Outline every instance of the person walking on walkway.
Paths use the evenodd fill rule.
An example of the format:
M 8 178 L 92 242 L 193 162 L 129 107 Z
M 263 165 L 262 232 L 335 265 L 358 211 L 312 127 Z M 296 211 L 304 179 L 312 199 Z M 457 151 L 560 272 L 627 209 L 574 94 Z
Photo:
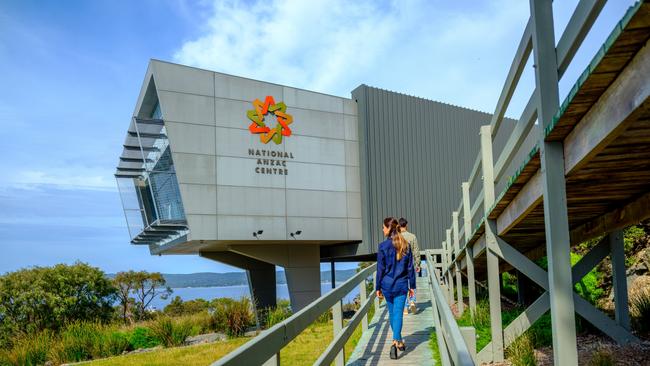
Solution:
M 421 277 L 422 274 L 421 269 L 421 261 L 419 245 L 416 236 L 412 233 L 408 231 L 408 221 L 403 217 L 398 220 L 400 229 L 400 233 L 409 244 L 410 249 L 413 254 L 414 268 L 416 273 Z M 407 315 L 410 309 L 411 314 L 415 314 L 416 310 L 416 304 L 415 306 L 416 296 L 415 289 L 413 289 L 413 295 L 408 298 L 405 304 L 404 310 L 404 314 Z
M 408 243 L 400 233 L 398 220 L 392 217 L 383 220 L 383 233 L 387 240 L 379 244 L 377 255 L 376 295 L 380 298 L 385 298 L 389 314 L 389 321 L 393 336 L 393 343 L 390 349 L 390 359 L 397 359 L 397 350 L 405 351 L 406 347 L 401 336 L 403 317 L 402 311 L 404 307 L 407 294 L 412 296 L 416 287 L 412 253 Z

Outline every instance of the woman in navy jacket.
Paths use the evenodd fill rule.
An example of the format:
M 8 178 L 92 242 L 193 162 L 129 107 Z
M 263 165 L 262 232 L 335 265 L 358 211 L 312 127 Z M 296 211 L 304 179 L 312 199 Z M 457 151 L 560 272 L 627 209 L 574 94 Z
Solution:
M 408 242 L 400 235 L 398 221 L 394 218 L 390 217 L 383 220 L 383 232 L 386 240 L 379 244 L 377 255 L 377 268 L 376 289 L 378 297 L 385 298 L 389 313 L 390 324 L 393 334 L 393 344 L 390 351 L 390 358 L 397 358 L 397 348 L 404 352 L 405 347 L 401 334 L 403 315 L 402 309 L 404 308 L 407 292 L 411 297 L 416 287 L 412 255 Z

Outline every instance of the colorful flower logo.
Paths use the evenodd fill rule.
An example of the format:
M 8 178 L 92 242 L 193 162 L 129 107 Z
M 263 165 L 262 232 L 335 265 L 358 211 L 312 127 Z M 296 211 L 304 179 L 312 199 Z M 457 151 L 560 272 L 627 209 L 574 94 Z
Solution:
M 282 136 L 291 136 L 291 130 L 289 126 L 293 121 L 293 117 L 286 112 L 286 106 L 283 102 L 275 103 L 273 96 L 266 96 L 264 103 L 257 99 L 252 102 L 254 109 L 247 111 L 247 117 L 253 122 L 249 125 L 249 129 L 252 134 L 259 134 L 261 143 L 267 144 L 271 140 L 277 144 L 281 144 L 282 140 Z M 273 129 L 269 128 L 265 123 L 265 118 L 270 114 L 276 117 L 277 124 Z

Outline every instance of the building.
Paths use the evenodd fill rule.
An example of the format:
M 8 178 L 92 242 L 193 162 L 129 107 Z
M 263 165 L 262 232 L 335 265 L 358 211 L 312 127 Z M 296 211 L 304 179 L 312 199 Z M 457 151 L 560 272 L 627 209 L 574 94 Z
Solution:
M 450 184 L 462 180 L 471 169 L 478 152 L 478 136 L 479 126 L 490 122 L 489 114 L 361 85 L 353 91 L 350 99 L 153 60 L 149 65 L 126 137 L 116 176 L 133 245 L 148 245 L 151 254 L 166 255 L 174 254 L 197 255 L 247 270 L 252 293 L 260 307 L 275 304 L 275 265 L 282 266 L 286 273 L 292 307 L 299 309 L 320 296 L 320 262 L 373 259 L 380 236 L 381 219 L 386 216 L 407 216 L 424 249 L 438 247 L 443 238 L 434 236 L 447 226 L 452 217 L 442 217 L 460 204 L 459 188 Z

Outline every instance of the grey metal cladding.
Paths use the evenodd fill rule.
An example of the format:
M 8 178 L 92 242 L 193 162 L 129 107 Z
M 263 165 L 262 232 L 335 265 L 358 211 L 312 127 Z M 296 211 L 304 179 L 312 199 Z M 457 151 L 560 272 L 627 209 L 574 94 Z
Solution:
M 490 123 L 490 114 L 362 85 L 352 92 L 353 99 L 358 103 L 361 181 L 363 226 L 363 245 L 357 254 L 374 253 L 382 239 L 381 224 L 384 217 L 390 216 L 407 218 L 411 230 L 418 236 L 421 248 L 438 248 L 443 240 L 442 234 L 451 224 L 451 212 L 457 210 L 461 199 L 461 183 L 468 179 L 479 150 L 479 127 Z M 513 120 L 507 118 L 504 123 L 511 127 Z M 498 138 L 494 145 L 501 145 L 505 142 Z

